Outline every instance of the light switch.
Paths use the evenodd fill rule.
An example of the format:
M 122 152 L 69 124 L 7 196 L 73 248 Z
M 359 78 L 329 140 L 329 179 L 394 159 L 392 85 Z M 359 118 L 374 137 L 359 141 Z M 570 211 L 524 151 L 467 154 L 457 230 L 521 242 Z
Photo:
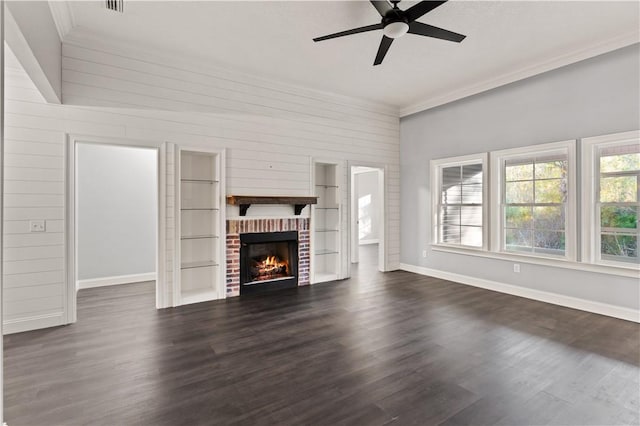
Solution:
M 45 232 L 46 230 L 45 220 L 33 220 L 35 221 L 30 221 L 30 232 Z

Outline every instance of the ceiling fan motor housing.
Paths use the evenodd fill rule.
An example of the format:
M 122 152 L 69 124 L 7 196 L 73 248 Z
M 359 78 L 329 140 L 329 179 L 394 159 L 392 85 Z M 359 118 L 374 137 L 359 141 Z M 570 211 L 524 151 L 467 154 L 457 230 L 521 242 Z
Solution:
M 364 26 L 319 37 L 313 39 L 314 42 L 322 41 L 355 34 L 379 30 L 383 30 L 383 34 L 373 66 L 381 64 L 394 39 L 398 38 L 407 33 L 427 37 L 435 38 L 459 43 L 467 36 L 416 21 L 416 20 L 449 0 L 423 0 L 405 10 L 399 9 L 397 4 L 401 0 L 369 0 L 382 18 L 380 23 Z
M 397 38 L 407 33 L 409 28 L 409 24 L 408 20 L 401 11 L 396 9 L 392 9 L 382 18 L 383 30 L 384 35 L 390 38 Z

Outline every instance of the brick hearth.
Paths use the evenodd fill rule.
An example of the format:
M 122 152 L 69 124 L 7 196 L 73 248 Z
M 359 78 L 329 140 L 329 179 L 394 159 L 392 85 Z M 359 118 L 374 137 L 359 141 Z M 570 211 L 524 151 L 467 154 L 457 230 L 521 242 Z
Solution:
M 298 287 L 310 284 L 310 243 L 309 218 L 295 218 L 293 219 L 258 219 L 236 220 L 227 220 L 226 225 L 226 256 L 227 260 L 226 277 L 226 293 L 227 297 L 239 296 L 240 292 L 240 234 L 249 233 L 271 232 L 298 231 Z

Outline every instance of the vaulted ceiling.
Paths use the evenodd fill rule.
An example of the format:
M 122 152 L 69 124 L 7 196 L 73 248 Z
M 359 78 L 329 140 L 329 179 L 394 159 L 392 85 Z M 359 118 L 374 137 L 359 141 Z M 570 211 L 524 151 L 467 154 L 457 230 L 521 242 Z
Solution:
M 375 101 L 395 106 L 407 113 L 473 93 L 639 41 L 639 3 L 635 1 L 449 1 L 418 20 L 467 35 L 466 39 L 460 44 L 408 34 L 394 42 L 382 65 L 372 66 L 382 34 L 377 31 L 315 43 L 313 37 L 379 22 L 380 16 L 368 1 L 270 1 L 154 2 L 125 0 L 124 14 L 107 10 L 103 1 L 69 1 L 74 27 L 69 34 L 88 30 L 106 39 L 113 39 L 209 62 L 214 65 L 302 86 Z M 402 1 L 399 8 L 407 9 L 416 2 Z

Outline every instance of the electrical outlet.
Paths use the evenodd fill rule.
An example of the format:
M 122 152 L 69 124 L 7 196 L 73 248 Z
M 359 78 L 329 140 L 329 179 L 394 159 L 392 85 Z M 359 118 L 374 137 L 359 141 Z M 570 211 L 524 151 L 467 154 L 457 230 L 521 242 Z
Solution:
M 427 257 L 427 250 L 423 250 L 422 253 L 422 257 L 425 258 Z
M 33 220 L 35 221 L 30 221 L 30 232 L 44 232 L 46 231 L 46 227 L 45 220 Z
M 516 273 L 520 273 L 520 265 L 518 264 L 514 264 L 513 267 L 513 272 Z

